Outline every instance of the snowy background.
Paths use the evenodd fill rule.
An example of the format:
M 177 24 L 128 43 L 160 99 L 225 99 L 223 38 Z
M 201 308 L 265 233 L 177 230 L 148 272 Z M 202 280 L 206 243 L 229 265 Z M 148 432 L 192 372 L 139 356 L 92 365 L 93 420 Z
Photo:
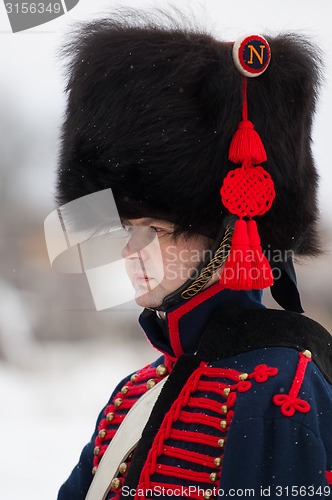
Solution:
M 136 321 L 139 310 L 132 304 L 109 312 L 95 313 L 87 284 L 82 276 L 57 275 L 50 270 L 43 235 L 43 221 L 53 208 L 53 196 L 59 132 L 65 106 L 63 70 L 55 53 L 73 22 L 103 15 L 114 6 L 127 5 L 140 7 L 167 6 L 168 2 L 80 0 L 79 4 L 64 16 L 42 26 L 12 35 L 3 2 L 0 6 L 0 226 L 1 230 L 0 243 L 1 268 L 0 283 L 0 500 L 51 500 L 56 498 L 58 487 L 70 472 L 84 443 L 90 438 L 97 414 L 118 381 L 127 374 L 155 358 L 156 354 L 144 339 Z M 232 2 L 221 0 L 183 1 L 179 5 L 185 10 L 190 9 L 217 37 L 232 40 L 247 32 L 276 33 L 283 31 L 299 31 L 308 35 L 323 48 L 326 64 L 325 79 L 315 123 L 313 149 L 321 177 L 321 228 L 326 255 L 318 260 L 306 262 L 297 269 L 305 312 L 332 331 L 332 207 L 331 138 L 332 86 L 332 40 L 330 32 L 330 8 L 328 0 L 271 0 L 267 2 L 242 0 Z

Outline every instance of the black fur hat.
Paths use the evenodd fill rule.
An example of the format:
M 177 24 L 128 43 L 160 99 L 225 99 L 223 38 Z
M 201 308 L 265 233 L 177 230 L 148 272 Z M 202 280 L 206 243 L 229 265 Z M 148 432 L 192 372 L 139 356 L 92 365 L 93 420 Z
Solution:
M 180 232 L 204 234 L 215 237 L 229 212 L 222 205 L 219 192 L 223 180 L 229 170 L 235 167 L 227 158 L 230 142 L 241 118 L 241 77 L 232 60 L 232 44 L 218 40 L 202 30 L 192 26 L 177 12 L 177 17 L 158 11 L 154 14 L 120 9 L 105 19 L 84 24 L 78 28 L 63 50 L 69 56 L 68 103 L 62 134 L 62 146 L 59 164 L 57 200 L 61 205 L 87 194 L 111 187 L 121 216 L 127 218 L 150 217 L 164 218 L 177 223 Z M 267 152 L 268 161 L 263 165 L 274 181 L 277 195 L 272 208 L 258 220 L 263 248 L 291 250 L 300 255 L 318 254 L 316 190 L 318 177 L 310 149 L 312 121 L 320 75 L 320 53 L 316 46 L 297 34 L 284 34 L 274 37 L 264 35 L 270 44 L 272 56 L 270 66 L 262 76 L 248 80 L 249 116 L 260 136 Z

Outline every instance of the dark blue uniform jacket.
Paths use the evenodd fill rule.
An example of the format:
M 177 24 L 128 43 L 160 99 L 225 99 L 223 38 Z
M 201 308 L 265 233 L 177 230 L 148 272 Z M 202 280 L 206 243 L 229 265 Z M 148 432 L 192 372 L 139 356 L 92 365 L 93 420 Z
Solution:
M 58 500 L 83 500 L 107 446 L 129 409 L 141 395 L 166 375 L 170 375 L 155 405 L 137 448 L 120 467 L 119 473 L 113 482 L 107 498 L 220 498 L 224 497 L 279 498 L 332 498 L 332 352 L 330 334 L 316 322 L 299 314 L 264 308 L 260 301 L 260 292 L 233 292 L 212 287 L 196 296 L 195 300 L 167 311 L 166 320 L 159 320 L 153 311 L 144 310 L 139 320 L 150 341 L 163 354 L 158 360 L 121 381 L 98 418 L 95 431 L 90 442 L 84 448 L 78 463 L 69 478 L 60 489 Z

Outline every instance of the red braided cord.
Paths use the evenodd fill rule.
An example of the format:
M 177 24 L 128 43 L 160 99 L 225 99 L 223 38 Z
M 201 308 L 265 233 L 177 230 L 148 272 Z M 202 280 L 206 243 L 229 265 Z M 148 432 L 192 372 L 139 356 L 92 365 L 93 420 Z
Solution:
M 200 444 L 208 445 L 209 446 L 214 447 L 219 450 L 220 449 L 217 442 L 219 438 L 204 433 L 187 431 L 183 432 L 182 430 L 172 429 L 168 439 L 190 442 Z
M 190 408 L 194 408 L 205 409 L 211 410 L 220 414 L 221 403 L 214 400 L 212 400 L 208 398 L 190 398 L 190 399 L 187 406 Z
M 163 455 L 164 455 L 192 462 L 197 464 L 204 465 L 208 466 L 215 469 L 214 459 L 213 457 L 203 454 L 191 451 L 189 452 L 186 450 L 172 446 L 165 445 L 163 449 Z
M 229 368 L 222 368 L 207 366 L 204 371 L 203 374 L 204 376 L 209 377 L 228 378 L 232 380 L 238 380 L 238 376 L 243 372 L 233 369 Z M 227 384 L 226 387 L 228 387 Z
M 176 466 L 172 466 L 163 464 L 158 464 L 156 472 L 163 475 L 176 477 L 190 481 L 201 482 L 211 484 L 210 474 L 205 472 L 201 472 L 195 471 L 188 469 L 183 469 Z M 218 479 L 220 475 L 218 472 Z
M 290 417 L 294 415 L 297 410 L 302 413 L 306 413 L 310 411 L 310 407 L 309 403 L 297 397 L 304 379 L 305 374 L 307 366 L 311 359 L 305 356 L 301 353 L 299 353 L 299 359 L 294 379 L 293 380 L 292 385 L 288 394 L 278 394 L 273 397 L 273 401 L 275 405 L 280 406 L 281 412 L 286 416 Z
M 307 366 L 310 361 L 311 363 L 311 358 L 309 358 L 300 353 L 299 356 L 299 360 L 295 376 L 290 390 L 289 395 L 292 397 L 297 397 L 300 389 L 303 382 Z
M 210 416 L 207 418 L 206 414 L 200 413 L 196 413 L 182 411 L 178 419 L 180 422 L 192 424 L 198 424 L 207 425 L 216 429 L 221 430 L 220 423 L 220 416 L 219 418 Z
M 278 374 L 278 370 L 277 368 L 269 367 L 265 364 L 262 364 L 255 367 L 254 371 L 250 374 L 248 378 L 254 378 L 256 382 L 260 383 L 265 382 L 267 381 L 269 377 L 274 376 Z
M 237 397 L 236 393 L 231 391 L 228 397 L 226 402 L 226 406 L 229 408 L 232 408 L 235 404 Z

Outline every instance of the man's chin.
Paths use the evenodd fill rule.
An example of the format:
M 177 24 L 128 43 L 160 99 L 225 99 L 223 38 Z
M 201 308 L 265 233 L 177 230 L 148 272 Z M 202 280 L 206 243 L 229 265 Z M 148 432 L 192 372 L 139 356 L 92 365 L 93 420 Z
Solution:
M 159 290 L 159 294 L 157 290 L 148 291 L 144 292 L 143 290 L 136 290 L 135 303 L 141 307 L 148 308 L 153 308 L 157 307 L 162 303 L 163 299 L 163 295 L 162 295 Z

